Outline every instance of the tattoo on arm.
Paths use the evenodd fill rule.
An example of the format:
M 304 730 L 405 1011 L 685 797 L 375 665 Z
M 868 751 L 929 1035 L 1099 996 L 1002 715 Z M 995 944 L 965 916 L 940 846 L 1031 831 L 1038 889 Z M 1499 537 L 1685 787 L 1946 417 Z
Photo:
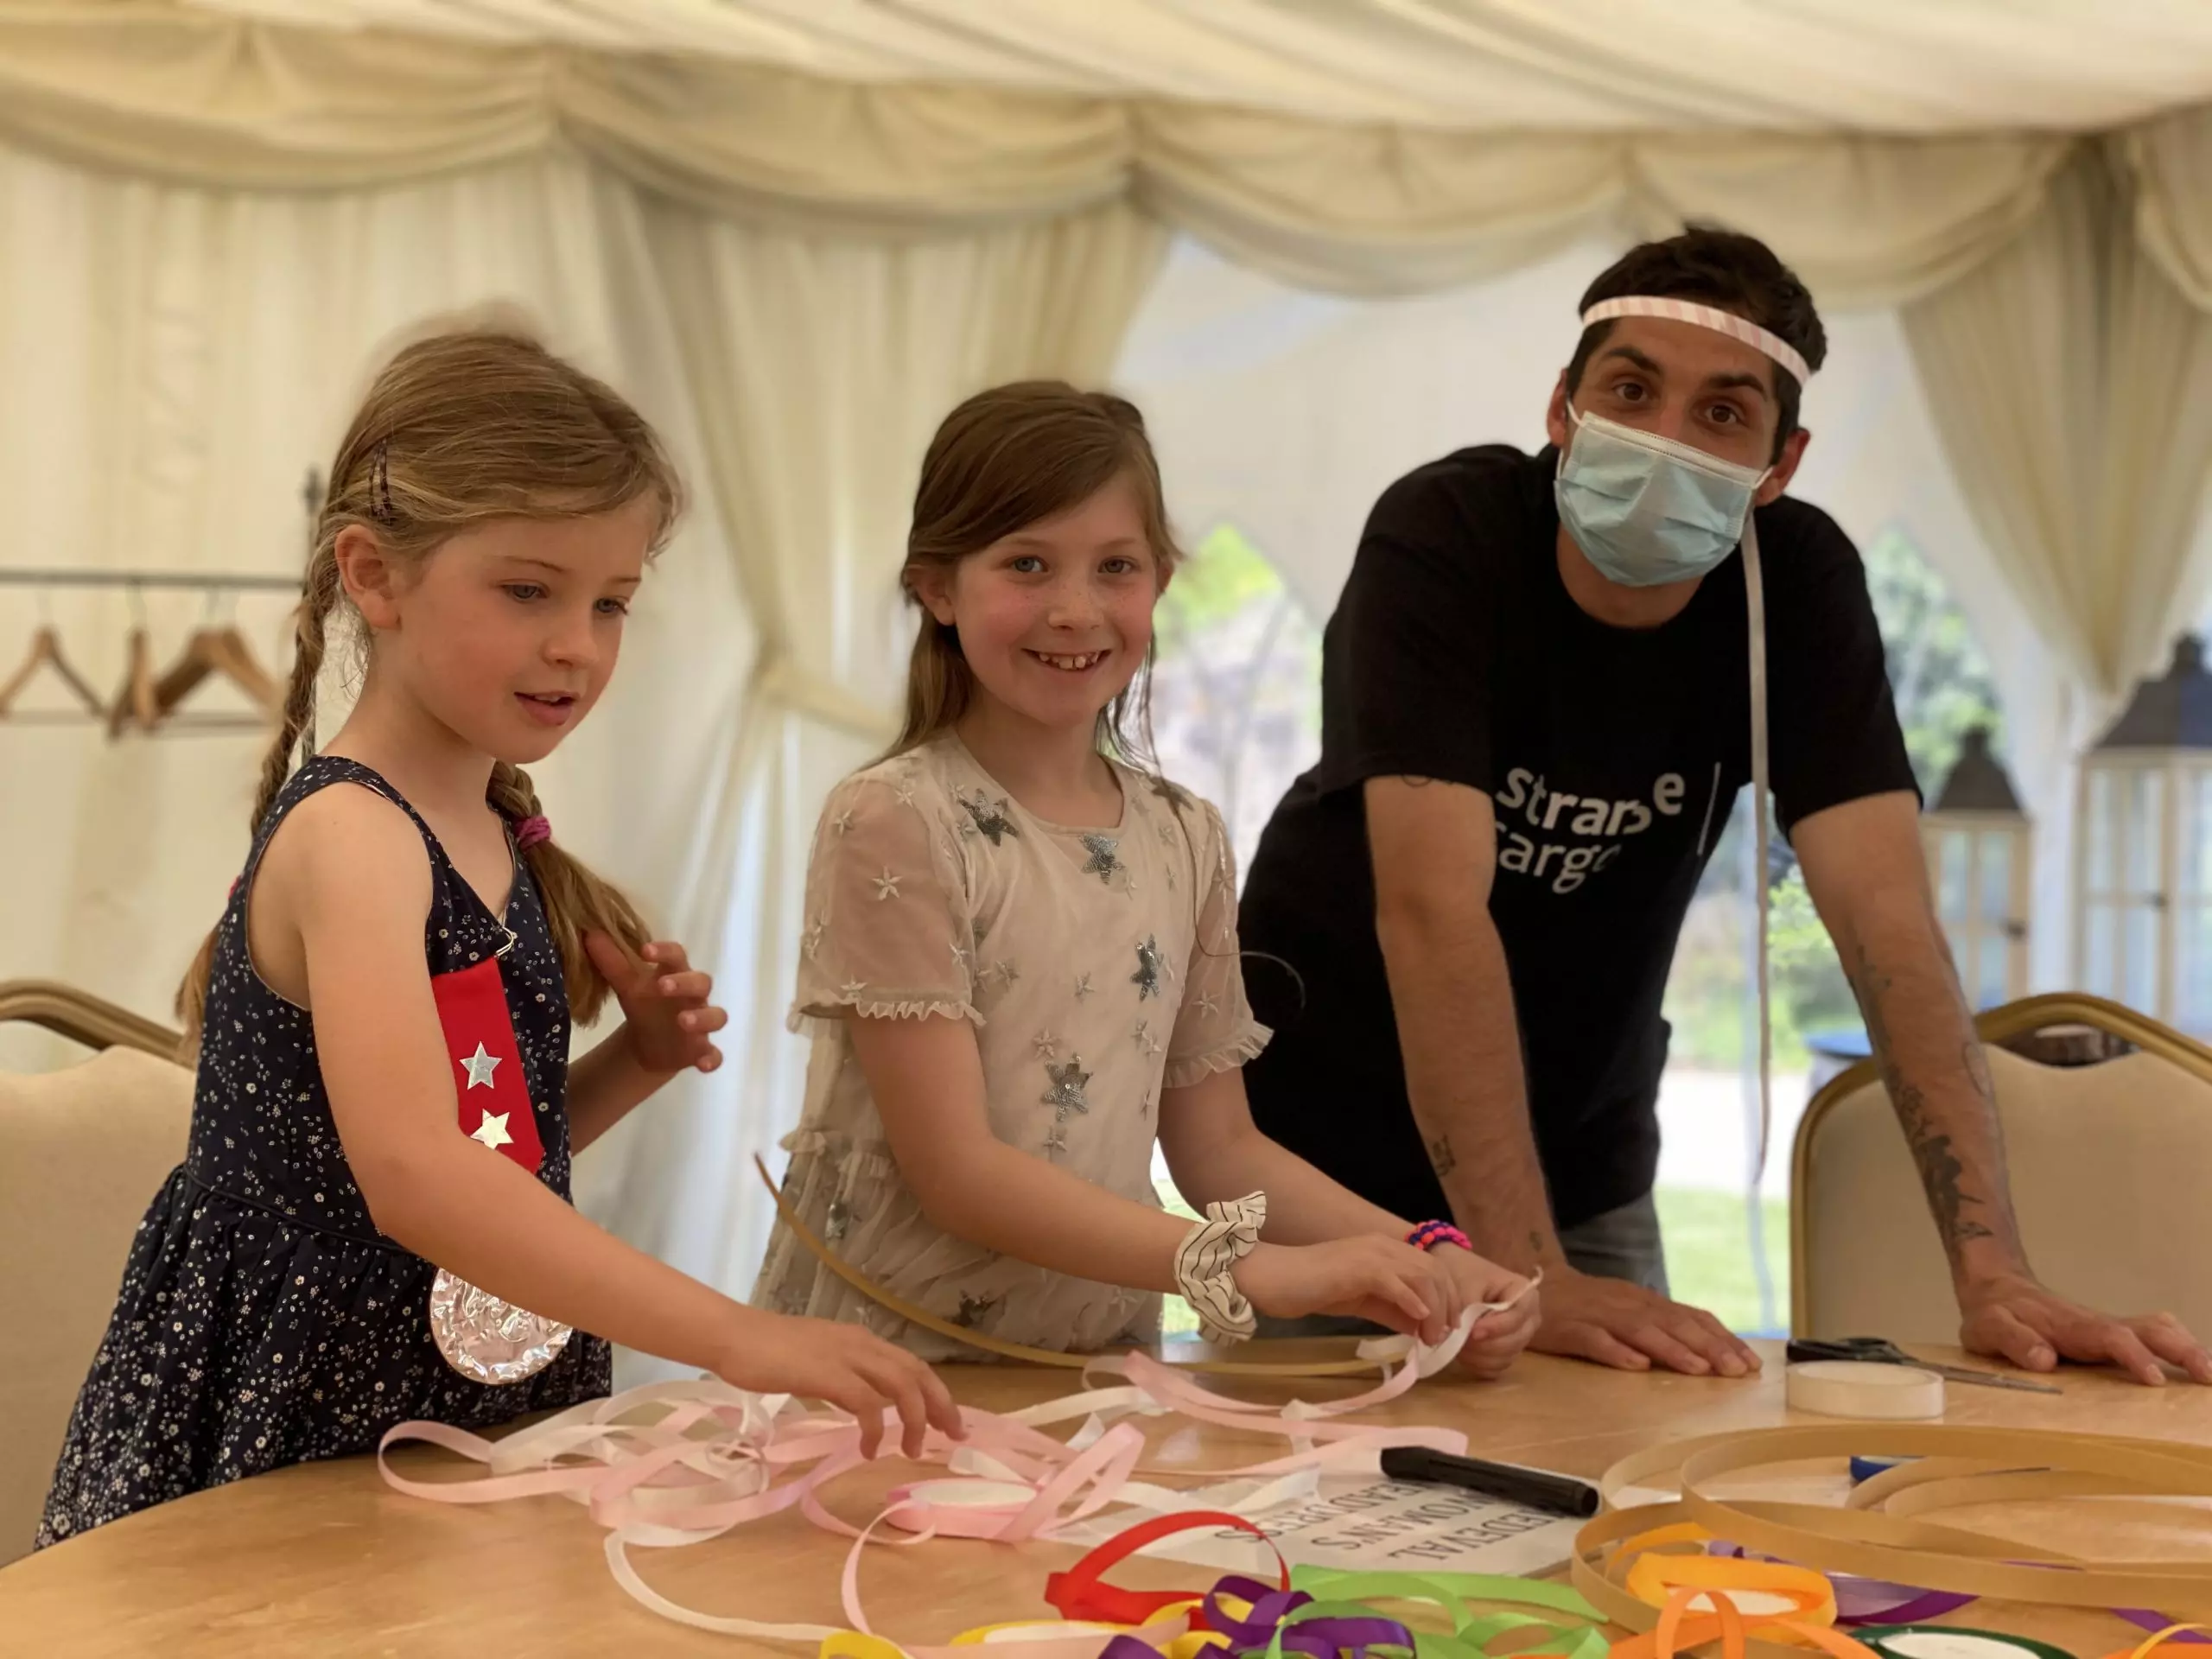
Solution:
M 1903 1128 L 1948 1253 L 1968 1241 L 1997 1236 L 1993 1229 L 1965 1212 L 1967 1206 L 1986 1209 L 1989 1200 L 1964 1192 L 1960 1182 L 1965 1167 L 1953 1149 L 1952 1138 L 1936 1128 L 1923 1090 L 1904 1077 L 1897 1062 L 1883 1007 L 1883 998 L 1892 988 L 1894 979 L 1874 966 L 1862 944 L 1857 971 L 1850 977 L 1885 1083 Z M 1967 1068 L 1979 1094 L 1991 1108 L 1991 1123 L 1995 1124 L 1993 1084 L 1978 1043 L 1969 1039 L 1963 1052 Z
M 1427 1148 L 1433 1168 L 1440 1181 L 1446 1177 L 1456 1168 L 1457 1160 L 1447 1136 L 1440 1135 L 1428 1142 Z

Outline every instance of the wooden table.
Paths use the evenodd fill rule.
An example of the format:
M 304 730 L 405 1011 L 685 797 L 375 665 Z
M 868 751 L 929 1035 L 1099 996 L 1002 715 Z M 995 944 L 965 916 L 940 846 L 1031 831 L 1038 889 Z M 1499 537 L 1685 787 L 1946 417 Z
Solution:
M 721 1655 L 751 1650 L 801 1656 L 799 1646 L 757 1647 L 661 1620 L 629 1599 L 607 1574 L 599 1529 L 576 1504 L 552 1497 L 475 1509 L 415 1501 L 389 1491 L 369 1459 L 291 1467 L 155 1508 L 0 1569 L 0 1653 L 47 1656 L 284 1656 Z M 1466 1431 L 1473 1452 L 1594 1477 L 1619 1458 L 1656 1440 L 1785 1424 L 1778 1344 L 1765 1344 L 1766 1372 L 1744 1382 L 1624 1373 L 1540 1357 L 1526 1357 L 1503 1382 L 1425 1382 L 1374 1420 L 1447 1424 Z M 767 1620 L 840 1624 L 838 1580 L 847 1543 L 787 1513 L 692 1548 L 632 1552 L 647 1582 L 688 1606 Z M 1066 1546 L 938 1541 L 912 1550 L 870 1550 L 861 1580 L 873 1623 L 893 1638 L 933 1643 L 993 1619 L 1051 1617 L 1039 1598 L 1046 1574 L 1077 1554 Z M 2212 1390 L 2182 1384 L 2151 1390 L 2100 1372 L 2066 1371 L 2063 1397 L 1951 1384 L 1948 1421 L 2212 1442 Z M 1954 1618 L 2038 1637 L 2092 1659 L 2131 1644 L 2142 1633 L 2112 1616 L 1978 1603 Z M 1003 1411 L 1058 1395 L 1073 1387 L 1071 1373 L 957 1365 L 944 1371 L 963 1402 Z M 1272 1456 L 1253 1441 L 1171 1418 L 1155 1430 L 1157 1452 L 1205 1469 Z M 831 1508 L 860 1522 L 913 1466 L 895 1461 L 853 1471 L 828 1491 Z M 1162 1586 L 1211 1580 L 1207 1569 L 1135 1559 L 1116 1571 L 1117 1583 Z M 2059 1547 L 2056 1518 L 2016 1505 L 2004 1517 L 2006 1534 Z M 2211 1532 L 2169 1524 L 2156 1547 L 2212 1554 Z M 1292 1387 L 1214 1379 L 1213 1385 L 1250 1397 L 1288 1398 Z M 2124 1529 L 2126 1554 L 2144 1552 L 2159 1522 L 2139 1516 Z M 1307 1398 L 1339 1397 L 1366 1384 L 1326 1381 L 1295 1385 Z M 460 1466 L 440 1452 L 407 1452 L 411 1470 Z M 1325 1345 L 1279 1344 L 1279 1355 L 1328 1351 Z M 2075 1541 L 2077 1554 L 2111 1555 Z

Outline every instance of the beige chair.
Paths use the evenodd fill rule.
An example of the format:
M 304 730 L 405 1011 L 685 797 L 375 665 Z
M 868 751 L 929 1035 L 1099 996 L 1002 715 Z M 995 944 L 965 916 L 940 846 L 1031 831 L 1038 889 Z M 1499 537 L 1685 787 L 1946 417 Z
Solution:
M 29 1020 L 100 1051 L 90 1059 L 58 1071 L 0 1074 L 0 1325 L 10 1351 L 0 1369 L 0 1566 L 28 1552 L 75 1398 L 104 1333 L 135 1232 L 149 1201 L 185 1154 L 194 1074 L 179 1063 L 180 1033 L 76 990 L 44 981 L 0 982 L 0 1021 Z
M 2172 1312 L 2202 1337 L 2212 1332 L 2212 1049 L 2103 999 L 2070 994 L 2033 997 L 1990 1011 L 1977 1019 L 1996 1089 L 2016 1211 L 2031 1266 L 2053 1290 L 2112 1313 Z M 1946 1262 L 1912 1159 L 1875 1067 L 1864 1062 L 1832 1079 L 1808 1106 L 1795 1141 L 1791 1208 L 1793 1332 L 1809 1337 L 1878 1336 L 1904 1342 L 1955 1343 L 1961 1324 Z M 2053 1027 L 2090 1027 L 2133 1048 L 2093 1065 L 2048 1065 L 2012 1052 Z

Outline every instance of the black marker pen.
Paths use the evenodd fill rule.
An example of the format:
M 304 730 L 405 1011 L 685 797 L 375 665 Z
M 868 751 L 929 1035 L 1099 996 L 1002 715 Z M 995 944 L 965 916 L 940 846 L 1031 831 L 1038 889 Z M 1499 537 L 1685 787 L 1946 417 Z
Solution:
M 1451 1455 L 1420 1446 L 1384 1449 L 1380 1457 L 1381 1471 L 1389 1479 L 1454 1485 L 1528 1508 L 1578 1517 L 1594 1516 L 1601 1506 L 1601 1496 L 1596 1486 L 1574 1478 L 1519 1466 Z

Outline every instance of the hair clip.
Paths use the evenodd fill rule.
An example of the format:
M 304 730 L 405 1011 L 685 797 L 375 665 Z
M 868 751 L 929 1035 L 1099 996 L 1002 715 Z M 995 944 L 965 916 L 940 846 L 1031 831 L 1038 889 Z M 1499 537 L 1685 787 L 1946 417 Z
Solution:
M 372 517 L 380 523 L 389 524 L 397 522 L 390 492 L 388 458 L 388 440 L 378 443 L 372 455 L 370 509 Z

